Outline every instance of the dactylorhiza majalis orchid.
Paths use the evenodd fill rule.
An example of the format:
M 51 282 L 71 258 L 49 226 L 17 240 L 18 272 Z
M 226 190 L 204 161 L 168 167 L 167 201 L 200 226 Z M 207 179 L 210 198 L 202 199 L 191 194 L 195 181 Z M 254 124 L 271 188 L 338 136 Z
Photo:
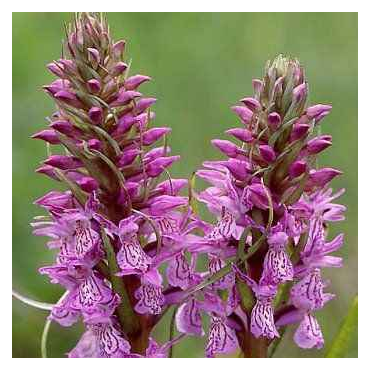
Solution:
M 308 105 L 308 87 L 302 66 L 297 61 L 280 55 L 266 65 L 264 78 L 252 80 L 254 96 L 241 99 L 240 104 L 232 107 L 242 125 L 225 131 L 232 140 L 216 139 L 211 142 L 226 158 L 215 161 L 205 161 L 195 175 L 211 184 L 204 191 L 194 189 L 194 175 L 191 180 L 171 178 L 168 168 L 180 157 L 172 154 L 167 142 L 170 128 L 153 126 L 155 97 L 144 97 L 138 90 L 150 77 L 143 75 L 130 75 L 130 63 L 126 60 L 125 41 L 112 41 L 105 17 L 92 13 L 80 13 L 66 31 L 65 55 L 47 66 L 57 79 L 43 88 L 56 103 L 56 111 L 48 118 L 49 126 L 32 137 L 47 142 L 48 157 L 36 171 L 64 184 L 66 191 L 51 191 L 35 202 L 48 213 L 33 221 L 34 234 L 49 237 L 47 247 L 56 251 L 55 264 L 39 268 L 51 281 L 64 287 L 66 292 L 51 309 L 48 321 L 68 327 L 81 320 L 86 330 L 77 344 L 68 353 L 68 357 L 172 357 L 172 346 L 182 340 L 191 340 L 192 336 L 206 336 L 205 353 L 207 357 L 237 353 L 244 357 L 266 357 L 274 351 L 287 326 L 295 326 L 294 342 L 301 348 L 322 348 L 324 339 L 315 313 L 335 296 L 325 291 L 329 283 L 322 278 L 321 269 L 341 266 L 342 258 L 331 255 L 344 243 L 342 233 L 330 241 L 326 238 L 329 223 L 343 220 L 344 206 L 333 203 L 344 191 L 333 192 L 328 183 L 341 172 L 332 168 L 318 168 L 317 155 L 332 144 L 332 136 L 319 134 L 322 119 L 331 111 L 330 105 Z M 173 312 L 170 335 L 167 342 L 160 344 L 153 337 L 153 331 L 170 308 Z M 204 203 L 216 220 L 213 224 L 203 220 L 195 210 L 198 202 Z M 207 268 L 202 270 L 199 261 L 206 261 Z M 211 320 L 205 326 L 205 316 Z

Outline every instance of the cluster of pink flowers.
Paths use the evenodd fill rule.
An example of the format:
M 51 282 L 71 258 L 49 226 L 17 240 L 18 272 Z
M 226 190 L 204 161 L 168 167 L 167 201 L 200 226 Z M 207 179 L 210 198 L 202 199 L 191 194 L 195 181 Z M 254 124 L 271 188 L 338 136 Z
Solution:
M 171 129 L 164 127 L 153 127 L 155 98 L 143 96 L 137 89 L 151 78 L 143 75 L 129 75 L 130 65 L 125 62 L 125 41 L 113 42 L 106 21 L 97 15 L 81 13 L 68 31 L 66 46 L 69 57 L 56 60 L 47 67 L 58 78 L 44 89 L 55 100 L 56 110 L 49 120 L 49 127 L 32 136 L 47 142 L 49 156 L 37 171 L 65 184 L 68 190 L 50 192 L 35 202 L 49 213 L 34 221 L 34 234 L 51 237 L 47 247 L 57 251 L 55 264 L 40 269 L 52 282 L 63 286 L 66 292 L 52 310 L 49 318 L 67 327 L 82 319 L 86 330 L 79 342 L 69 353 L 69 357 L 168 357 L 172 345 L 189 336 L 208 336 L 205 352 L 207 357 L 239 351 L 246 357 L 266 357 L 268 349 L 277 344 L 287 325 L 298 325 L 293 340 L 302 348 L 321 348 L 324 341 L 315 313 L 335 296 L 323 290 L 329 284 L 321 279 L 321 268 L 341 266 L 341 258 L 329 255 L 343 245 L 343 234 L 330 241 L 326 240 L 328 222 L 342 221 L 345 207 L 331 202 L 343 192 L 333 194 L 328 184 L 340 171 L 330 168 L 317 168 L 317 155 L 332 144 L 330 135 L 315 135 L 320 122 L 332 109 L 329 105 L 307 106 L 307 85 L 303 70 L 298 61 L 280 56 L 267 65 L 263 80 L 253 80 L 254 96 L 241 99 L 242 104 L 232 108 L 241 121 L 242 127 L 229 129 L 225 132 L 239 142 L 218 139 L 211 142 L 228 158 L 217 161 L 206 161 L 196 175 L 211 184 L 204 191 L 196 192 L 190 180 L 172 178 L 167 169 L 180 157 L 171 155 L 166 138 Z M 151 333 L 171 306 L 174 310 L 173 320 L 177 330 L 164 345 L 156 343 Z M 203 202 L 218 220 L 214 223 L 205 222 L 195 211 L 194 202 Z M 208 258 L 208 270 L 200 272 L 197 261 Z M 64 154 L 52 154 L 56 146 L 64 147 Z M 209 329 L 204 324 L 204 316 L 210 317 Z

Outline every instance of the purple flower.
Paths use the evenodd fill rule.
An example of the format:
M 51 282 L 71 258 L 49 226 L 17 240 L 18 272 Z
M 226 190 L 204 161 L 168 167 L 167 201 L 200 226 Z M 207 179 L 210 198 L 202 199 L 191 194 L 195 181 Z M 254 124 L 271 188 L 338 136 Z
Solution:
M 183 252 L 182 251 L 170 260 L 167 269 L 167 277 L 169 284 L 175 287 L 180 287 L 181 289 L 185 289 L 189 286 L 191 279 L 191 268 Z
M 211 326 L 209 331 L 208 342 L 206 348 L 206 353 L 207 357 L 214 357 L 215 354 L 229 354 L 237 350 L 238 346 L 238 342 L 234 330 L 229 327 L 225 322 L 225 320 L 219 317 L 212 316 L 211 321 Z
M 135 306 L 136 311 L 141 314 L 150 313 L 148 314 L 156 315 L 160 314 L 162 310 L 162 306 L 164 302 L 164 298 L 161 287 L 150 283 L 143 283 L 138 289 L 135 293 L 135 298 L 139 301 Z
M 202 326 L 202 322 L 200 310 L 198 302 L 194 299 L 190 299 L 189 301 L 181 305 L 178 309 L 176 315 L 176 325 L 179 332 L 198 336 L 202 336 L 205 334 Z
M 88 330 L 84 333 L 74 349 L 69 352 L 68 356 L 71 358 L 115 358 L 126 357 L 130 352 L 130 344 L 123 336 L 115 323 L 111 322 L 88 325 Z
M 262 280 L 268 284 L 278 284 L 287 281 L 293 280 L 293 266 L 285 250 L 285 246 L 288 238 L 287 234 L 283 232 L 277 232 L 277 233 L 270 235 L 268 239 L 269 249 L 266 254 L 263 265 L 263 271 Z
M 323 347 L 324 341 L 322 333 L 319 325 L 315 317 L 308 313 L 304 317 L 294 335 L 294 340 L 297 345 L 302 348 L 308 349 L 315 348 L 319 349 Z
M 264 276 L 258 285 L 257 283 L 247 275 L 243 273 L 235 266 L 233 267 L 238 276 L 244 280 L 250 287 L 253 291 L 256 297 L 256 303 L 251 312 L 251 320 L 250 324 L 252 333 L 256 338 L 263 337 L 270 339 L 280 336 L 275 326 L 274 317 L 273 300 L 277 292 L 277 286 L 264 281 Z
M 321 278 L 320 270 L 316 267 L 312 272 L 308 273 L 305 277 L 293 286 L 290 292 L 291 301 L 297 308 L 310 311 L 314 310 L 321 309 L 327 301 L 331 300 L 335 295 L 328 293 L 324 293 L 323 290 L 326 285 Z

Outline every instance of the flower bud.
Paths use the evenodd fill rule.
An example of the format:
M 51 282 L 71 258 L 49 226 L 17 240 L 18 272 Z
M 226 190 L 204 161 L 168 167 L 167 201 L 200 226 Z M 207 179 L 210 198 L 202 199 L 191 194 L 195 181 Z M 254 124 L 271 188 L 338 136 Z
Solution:
M 234 128 L 226 131 L 224 132 L 246 143 L 252 142 L 254 139 L 250 131 L 244 128 Z
M 47 68 L 55 75 L 58 77 L 63 78 L 64 78 L 65 74 L 62 66 L 56 62 L 52 63 L 47 64 Z
M 229 141 L 225 140 L 223 140 L 215 139 L 211 141 L 213 145 L 217 148 L 223 153 L 230 157 L 234 158 L 238 156 L 241 152 L 241 150 L 238 146 L 233 143 Z
M 323 187 L 334 178 L 339 175 L 343 173 L 342 172 L 336 169 L 330 168 L 321 168 L 323 169 L 315 170 L 311 170 L 310 172 L 309 181 L 308 181 L 311 186 L 311 184 L 314 186 Z
M 307 144 L 307 145 L 306 149 L 309 154 L 317 154 L 326 149 L 327 148 L 332 145 L 332 137 L 329 135 L 323 135 L 310 140 Z
M 75 63 L 71 60 L 67 59 L 59 59 L 58 61 L 63 67 L 64 71 L 71 74 L 76 72 L 76 67 Z
M 292 178 L 298 177 L 299 176 L 305 172 L 307 168 L 307 164 L 303 161 L 294 161 L 289 168 L 289 176 Z
M 275 112 L 268 114 L 268 123 L 270 127 L 274 130 L 277 130 L 279 127 L 281 123 L 281 119 L 279 114 Z
M 259 148 L 260 154 L 263 160 L 269 163 L 273 162 L 276 158 L 276 155 L 272 147 L 268 145 L 260 145 Z
M 295 141 L 301 139 L 308 131 L 311 125 L 302 123 L 303 124 L 297 123 L 293 126 L 293 128 L 290 137 L 290 141 Z
M 237 106 L 233 106 L 231 109 L 237 114 L 244 124 L 245 124 L 249 123 L 253 115 L 253 112 L 249 109 L 247 107 Z
M 284 80 L 284 78 L 285 77 L 281 76 L 275 82 L 272 93 L 272 97 L 273 96 L 275 100 L 277 97 L 282 95 L 282 88 Z
M 124 86 L 126 90 L 134 90 L 140 86 L 143 83 L 151 80 L 152 79 L 148 76 L 140 75 L 135 75 L 126 79 L 124 83 Z
M 302 83 L 293 89 L 293 100 L 297 103 L 295 104 L 299 104 L 306 98 L 307 92 L 307 87 L 306 83 Z
M 87 143 L 87 147 L 90 149 L 92 149 L 100 151 L 102 149 L 102 145 L 100 141 L 101 140 L 95 139 L 89 139 Z
M 63 193 L 61 192 L 55 191 L 51 191 L 35 201 L 34 204 L 35 204 L 50 210 L 60 209 L 73 207 L 72 197 L 70 193 L 68 192 Z
M 43 140 L 51 144 L 59 144 L 60 142 L 58 136 L 54 130 L 43 130 L 39 132 L 33 135 L 32 134 L 32 138 L 39 139 Z
M 88 113 L 89 117 L 93 124 L 100 125 L 102 122 L 103 116 L 103 112 L 102 108 L 98 107 L 92 107 L 89 111 Z
M 91 94 L 96 94 L 100 92 L 101 86 L 100 82 L 96 79 L 91 79 L 87 81 L 87 85 L 89 92 L 93 93 Z
M 243 192 L 242 198 L 244 203 L 248 209 L 250 209 L 254 206 L 261 209 L 268 209 L 269 207 L 268 197 L 267 196 L 266 191 L 268 191 L 262 184 L 258 183 L 254 183 L 246 187 Z
M 184 187 L 188 185 L 188 180 L 184 179 L 172 179 L 170 180 L 166 180 L 160 183 L 156 188 L 160 193 L 170 195 L 177 195 Z
M 87 191 L 85 192 L 91 193 L 96 190 L 97 190 L 98 186 L 98 184 L 96 180 L 89 176 L 84 175 L 78 172 L 72 171 L 68 171 L 66 174 L 67 177 L 74 182 L 80 186 L 82 190 Z
M 58 92 L 66 88 L 69 88 L 70 86 L 70 85 L 69 81 L 60 79 L 58 79 L 54 81 L 49 85 L 47 85 L 43 86 L 43 89 L 53 97 Z
M 110 104 L 112 106 L 110 107 L 115 107 L 122 106 L 127 104 L 132 100 L 137 97 L 140 97 L 142 94 L 140 92 L 134 91 L 121 91 L 118 95 L 117 99 Z
M 88 193 L 91 193 L 97 190 L 98 188 L 98 184 L 96 180 L 90 177 L 86 176 L 85 176 L 75 182 L 81 187 L 81 189 Z
M 146 131 L 146 127 L 150 119 L 150 121 L 153 121 L 155 118 L 155 112 L 150 112 L 150 114 L 147 113 L 147 112 L 143 112 L 145 113 L 142 113 L 137 116 L 136 117 L 137 126 L 142 129 Z
M 157 158 L 155 159 L 146 166 L 146 172 L 149 177 L 156 177 L 160 175 L 166 167 L 168 167 L 174 163 L 176 161 L 180 159 L 180 156 L 171 156 L 169 157 L 163 157 Z
M 245 180 L 249 174 L 250 169 L 250 165 L 245 161 L 240 160 L 231 158 L 223 163 L 224 165 L 231 173 L 235 178 L 241 181 Z
M 152 149 L 145 153 L 144 158 L 144 162 L 147 163 L 151 162 L 152 161 L 157 158 L 170 154 L 171 150 L 171 148 L 169 147 L 164 148 L 166 147 L 160 146 L 162 147 L 156 147 Z
M 117 60 L 121 59 L 122 56 L 125 48 L 126 41 L 125 40 L 121 40 L 113 44 L 112 51 L 114 56 Z
M 143 133 L 142 138 L 143 145 L 150 145 L 152 144 L 160 138 L 170 132 L 171 132 L 171 129 L 167 127 L 155 127 L 157 128 L 153 128 Z
M 135 111 L 138 115 L 146 110 L 158 100 L 156 98 L 152 98 L 148 97 L 150 98 L 144 98 L 140 99 L 136 104 L 135 109 Z
M 163 215 L 164 213 L 169 211 L 180 206 L 184 206 L 188 204 L 188 198 L 186 197 L 174 196 L 163 195 L 157 197 L 151 202 L 150 207 L 150 213 L 155 216 L 158 215 Z
M 127 68 L 128 67 L 126 63 L 122 62 L 117 62 L 113 67 L 111 73 L 112 76 L 118 76 L 122 74 Z
M 307 116 L 311 119 L 316 119 L 319 117 L 323 118 L 322 114 L 326 115 L 331 111 L 332 107 L 331 105 L 327 105 L 319 104 L 307 108 L 306 111 Z
M 62 102 L 77 108 L 81 108 L 82 106 L 81 102 L 78 100 L 76 94 L 66 90 L 61 90 L 54 94 L 54 98 L 61 101 Z
M 47 165 L 43 165 L 39 167 L 34 171 L 37 173 L 43 174 L 49 177 L 54 180 L 59 181 L 60 181 L 59 178 L 56 173 L 54 168 L 51 166 Z
M 252 86 L 254 90 L 256 98 L 257 96 L 257 99 L 260 95 L 262 91 L 263 87 L 263 82 L 261 80 L 257 79 L 253 79 L 252 82 Z
M 76 169 L 82 167 L 82 162 L 77 158 L 71 156 L 57 155 L 51 155 L 49 158 L 44 161 L 45 164 L 54 167 L 58 168 L 62 170 L 69 170 Z
M 94 48 L 87 48 L 88 54 L 88 58 L 93 67 L 94 68 L 95 68 L 99 65 L 100 61 L 100 55 L 98 50 Z
M 256 99 L 251 97 L 247 97 L 240 100 L 240 102 L 242 102 L 248 108 L 252 111 L 256 111 L 261 109 L 261 107 L 260 102 Z
M 119 167 L 123 167 L 129 165 L 135 160 L 137 156 L 141 151 L 139 149 L 133 148 L 135 149 L 129 149 L 124 151 L 118 160 L 118 163 Z
M 72 137 L 76 137 L 76 136 L 81 134 L 81 131 L 77 128 L 76 128 L 68 121 L 60 120 L 59 120 L 52 122 L 50 125 L 50 127 L 59 132 L 67 136 Z

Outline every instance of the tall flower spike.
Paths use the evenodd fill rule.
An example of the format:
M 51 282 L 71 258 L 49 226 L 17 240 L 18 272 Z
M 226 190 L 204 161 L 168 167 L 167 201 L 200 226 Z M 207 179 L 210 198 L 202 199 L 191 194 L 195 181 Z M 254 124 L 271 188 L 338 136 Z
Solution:
M 170 147 L 155 144 L 169 134 L 170 128 L 152 126 L 155 115 L 150 109 L 157 99 L 143 96 L 137 89 L 152 78 L 141 74 L 131 75 L 124 41 L 112 41 L 106 19 L 94 13 L 81 13 L 76 15 L 75 23 L 66 28 L 65 56 L 48 65 L 50 72 L 58 78 L 43 88 L 56 103 L 56 112 L 51 115 L 49 128 L 32 136 L 55 146 L 61 144 L 65 151 L 64 155 L 51 153 L 37 171 L 65 184 L 70 189 L 65 193 L 51 192 L 36 202 L 50 214 L 50 222 L 34 222 L 35 234 L 51 237 L 48 247 L 58 249 L 57 259 L 54 265 L 40 269 L 42 273 L 48 274 L 53 282 L 63 285 L 68 292 L 64 300 L 53 309 L 50 318 L 65 326 L 73 325 L 81 316 L 87 329 L 76 348 L 70 352 L 70 357 L 125 357 L 129 355 L 145 355 L 152 326 L 156 323 L 150 315 L 159 315 L 164 304 L 162 280 L 157 269 L 168 260 L 162 256 L 182 256 L 184 247 L 183 231 L 187 226 L 188 218 L 182 228 L 171 229 L 171 243 L 165 243 L 157 225 L 154 218 L 170 219 L 170 213 L 187 204 L 187 198 L 178 196 L 181 189 L 188 181 L 184 179 L 172 179 L 160 182 L 160 177 L 164 172 L 169 176 L 168 168 L 180 157 L 170 155 Z M 154 253 L 153 245 L 157 245 L 160 256 Z M 186 281 L 185 270 L 180 275 Z
M 295 342 L 303 348 L 322 347 L 323 338 L 316 319 L 312 315 L 312 310 L 321 309 L 327 301 L 333 298 L 332 294 L 322 292 L 325 284 L 321 279 L 320 269 L 324 267 L 341 267 L 342 258 L 328 255 L 342 246 L 343 234 L 328 242 L 325 230 L 330 222 L 342 220 L 345 207 L 331 203 L 338 196 L 331 193 L 328 183 L 342 172 L 332 168 L 316 168 L 317 156 L 333 143 L 330 135 L 316 134 L 318 124 L 331 110 L 331 105 L 321 104 L 308 106 L 308 85 L 303 68 L 297 60 L 278 55 L 273 61 L 267 61 L 263 79 L 253 79 L 254 96 L 241 99 L 242 105 L 231 107 L 241 122 L 241 128 L 231 128 L 225 133 L 236 139 L 235 143 L 218 138 L 211 141 L 227 159 L 203 162 L 204 168 L 197 171 L 198 176 L 211 184 L 197 195 L 197 199 L 206 204 L 209 210 L 220 221 L 204 228 L 205 240 L 213 248 L 207 250 L 209 257 L 233 258 L 243 271 L 237 271 L 237 280 L 221 288 L 236 289 L 243 304 L 244 325 L 253 335 L 246 344 L 241 333 L 237 334 L 246 357 L 253 356 L 255 341 L 259 349 L 259 355 L 266 356 L 268 344 L 280 335 L 274 324 L 274 310 L 287 310 L 286 315 L 298 316 L 302 320 L 295 336 Z M 231 270 L 225 267 L 222 274 L 212 270 L 218 281 L 212 281 L 212 287 L 217 288 Z M 222 215 L 233 215 L 233 223 L 225 223 Z M 240 318 L 240 310 L 235 309 L 226 313 L 226 316 L 236 315 Z M 220 229 L 229 230 L 231 225 L 234 232 L 219 233 Z M 267 338 L 269 341 L 261 341 L 260 337 Z M 220 297 L 225 293 L 218 292 Z

